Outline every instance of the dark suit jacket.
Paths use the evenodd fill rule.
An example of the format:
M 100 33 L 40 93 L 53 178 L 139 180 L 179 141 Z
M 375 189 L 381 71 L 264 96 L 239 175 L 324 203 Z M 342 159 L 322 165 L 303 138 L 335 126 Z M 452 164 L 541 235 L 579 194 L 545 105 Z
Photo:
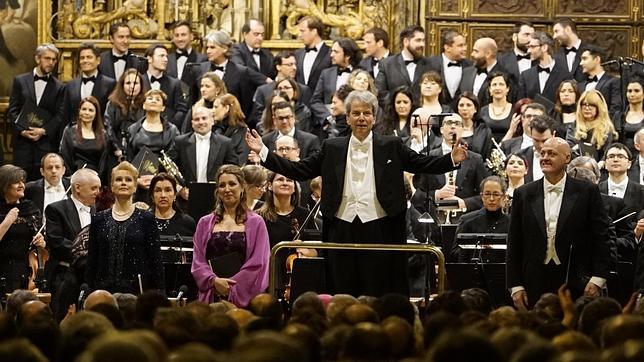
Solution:
M 629 179 L 624 195 L 623 200 L 624 201 L 626 214 L 633 212 L 639 213 L 644 207 L 644 187 L 638 183 L 634 182 Z M 608 184 L 607 180 L 599 183 L 599 188 L 601 193 L 608 195 Z
M 502 68 L 506 70 L 508 74 L 510 74 L 512 78 L 518 83 L 520 75 L 518 63 L 516 55 L 512 49 L 511 51 L 502 53 L 497 56 L 497 61 L 501 64 Z M 534 61 L 533 66 L 537 64 Z
M 181 82 L 177 79 L 164 74 L 160 81 L 160 89 L 166 94 L 167 98 L 165 102 L 165 109 L 163 112 L 164 119 L 174 124 L 179 129 L 181 128 L 185 117 L 188 110 L 187 97 L 183 92 Z M 147 89 L 151 89 L 150 80 L 146 71 L 143 75 L 143 81 Z
M 518 99 L 525 98 L 529 98 L 534 99 L 537 94 L 540 94 L 547 99 L 554 103 L 556 99 L 556 90 L 562 81 L 570 78 L 570 76 L 566 69 L 566 63 L 561 61 L 557 60 L 548 78 L 544 87 L 543 92 L 540 91 L 539 76 L 538 66 L 534 66 L 520 74 L 519 80 L 518 95 Z
M 63 124 L 66 125 L 76 122 L 78 107 L 81 100 L 81 75 L 71 80 L 65 87 L 63 117 Z M 116 84 L 115 80 L 100 73 L 98 73 L 91 95 L 97 98 L 101 107 L 100 113 L 102 116 L 105 112 L 109 96 Z
M 244 42 L 240 42 L 232 47 L 230 60 L 254 70 L 264 75 L 269 78 L 275 78 L 275 70 L 273 66 L 273 62 L 274 58 L 271 52 L 264 48 L 260 48 L 260 64 L 261 68 L 258 68 L 257 64 L 254 59 L 253 56 Z
M 39 209 L 43 212 L 45 186 L 44 179 L 40 177 L 40 179 L 33 181 L 28 182 L 25 186 L 25 198 L 33 201 Z M 63 185 L 66 190 L 70 187 L 70 179 L 67 177 L 63 177 L 62 180 Z
M 570 259 L 569 285 L 574 294 L 581 294 L 587 281 L 582 276 L 594 276 L 607 278 L 609 273 L 609 254 L 608 219 L 597 185 L 567 177 L 561 207 L 558 218 L 555 242 L 556 253 L 565 271 Z M 544 211 L 544 180 L 540 180 L 526 184 L 514 191 L 510 226 L 507 242 L 507 262 L 506 267 L 507 287 L 525 286 L 529 302 L 532 306 L 539 299 L 538 291 L 544 291 L 543 276 L 540 272 L 542 268 L 547 248 L 547 241 Z M 574 246 L 571 255 L 571 244 Z
M 69 197 L 68 199 L 62 200 L 52 203 L 45 208 L 46 226 L 46 235 L 47 248 L 50 254 L 50 258 L 49 263 L 54 266 L 61 262 L 71 263 L 73 258 L 72 253 L 72 244 L 74 239 L 79 233 L 81 226 L 78 212 L 74 203 Z M 53 267 L 48 270 L 53 270 Z
M 528 163 L 527 168 L 527 173 L 524 178 L 524 183 L 528 183 L 534 181 L 533 170 L 532 172 L 534 153 L 534 147 L 529 147 L 519 151 L 518 153 L 524 157 Z
M 232 148 L 230 139 L 224 136 L 216 134 L 212 131 L 210 139 L 210 147 L 208 155 L 207 170 L 207 177 L 208 181 L 216 181 L 215 176 L 220 166 L 226 164 L 238 164 L 238 158 Z M 174 140 L 178 151 L 178 156 L 177 163 L 187 184 L 197 181 L 196 146 L 196 137 L 194 133 L 190 133 L 179 136 Z
M 445 82 L 445 76 L 444 71 L 442 54 L 437 54 L 439 55 L 432 56 L 428 58 L 429 65 L 429 69 L 436 72 L 440 74 L 443 81 L 441 97 L 441 103 L 451 105 L 460 94 L 458 87 L 456 93 L 453 97 L 450 94 Z M 464 69 L 473 65 L 473 61 L 465 59 L 460 62 L 462 68 Z
M 450 155 L 439 157 L 423 156 L 403 145 L 400 139 L 394 136 L 382 136 L 373 134 L 373 158 L 376 195 L 380 204 L 389 217 L 394 218 L 405 214 L 407 207 L 404 191 L 403 171 L 414 173 L 443 173 L 454 169 Z M 270 152 L 264 165 L 269 169 L 298 181 L 310 179 L 323 175 L 321 211 L 325 218 L 332 218 L 336 215 L 341 203 L 344 185 L 346 162 L 350 136 L 327 139 L 323 142 L 321 151 L 298 162 L 293 162 Z M 405 226 L 403 222 L 398 240 L 391 240 L 392 244 L 405 242 Z M 323 229 L 323 240 L 327 240 L 328 232 L 325 225 Z
M 168 54 L 168 61 L 166 71 L 167 75 L 174 78 L 178 78 L 177 59 L 177 55 L 176 51 L 175 51 Z M 196 80 L 195 75 L 193 71 L 191 66 L 184 66 L 181 79 L 180 80 L 185 83 L 188 87 L 192 87 L 192 86 Z M 195 50 L 193 48 L 189 55 L 188 53 L 186 64 L 191 63 L 200 63 L 209 61 L 206 54 L 199 53 Z
M 581 65 L 580 67 L 581 56 L 585 49 L 587 49 L 587 42 L 581 41 L 579 48 L 576 53 L 575 58 L 573 64 L 572 71 L 569 71 L 568 68 L 566 56 L 563 45 L 553 56 L 557 62 L 561 61 L 569 75 L 568 79 L 575 79 L 578 83 L 586 79 L 586 75 L 584 74 Z
M 458 92 L 463 93 L 464 91 L 468 91 L 472 92 L 475 80 L 478 74 L 476 66 L 470 66 L 463 69 L 461 80 Z M 478 93 L 476 94 L 480 104 L 483 106 L 490 103 L 491 98 L 488 91 L 489 81 L 486 79 L 481 86 Z M 507 72 L 498 61 L 491 70 L 487 72 L 488 75 L 498 71 L 505 73 Z M 510 88 L 513 89 L 513 84 L 509 84 Z
M 601 93 L 605 98 L 610 116 L 614 123 L 618 132 L 621 132 L 622 128 L 622 121 L 621 117 L 622 107 L 621 84 L 619 79 L 612 76 L 607 73 L 605 73 L 597 83 L 595 89 Z M 580 93 L 584 92 L 588 82 L 586 77 L 584 80 L 578 83 L 578 89 Z
M 640 180 L 640 176 L 639 155 L 635 155 L 635 156 L 631 164 L 631 166 L 627 173 L 628 176 L 630 181 L 641 184 L 643 180 Z
M 294 135 L 294 138 L 298 141 L 300 152 L 300 160 L 308 157 L 320 150 L 320 143 L 318 137 L 310 133 L 302 131 L 296 128 Z M 279 134 L 279 130 L 274 130 L 267 134 L 262 137 L 262 142 L 266 145 L 270 152 L 273 152 L 275 149 L 275 143 Z
M 611 229 L 614 229 L 615 234 L 614 239 L 614 245 L 611 245 L 611 254 L 615 261 L 621 261 L 634 262 L 637 248 L 637 244 L 635 243 L 634 232 L 637 214 L 624 219 L 623 217 L 629 213 L 625 207 L 624 200 L 613 196 L 602 194 L 602 199 L 606 208 L 607 213 L 610 218 L 611 223 L 620 219 L 623 219 L 615 224 L 611 224 Z
M 43 92 L 40 103 L 36 106 L 45 110 L 52 116 L 44 121 L 43 127 L 46 131 L 46 135 L 40 139 L 35 143 L 35 147 L 46 153 L 56 151 L 59 145 L 62 126 L 62 121 L 61 119 L 63 110 L 64 86 L 60 81 L 52 76 L 48 82 Z M 36 97 L 33 71 L 15 77 L 13 83 L 7 111 L 7 120 L 9 124 L 13 125 L 14 160 L 19 160 L 23 155 L 23 149 L 34 145 L 34 142 L 21 136 L 20 133 L 23 129 L 15 122 L 26 104 L 36 105 Z M 17 165 L 22 166 L 15 161 Z
M 418 79 L 427 71 L 432 70 L 430 66 L 429 59 L 424 57 L 419 59 L 414 73 L 414 79 L 410 79 L 405 62 L 400 53 L 382 60 L 379 65 L 379 72 L 375 82 L 378 93 L 379 104 L 384 110 L 390 101 L 389 94 L 402 85 L 410 87 L 416 99 L 419 95 Z
M 100 54 L 100 63 L 98 67 L 99 73 L 104 75 L 110 78 L 117 80 L 115 75 L 114 64 L 112 60 L 112 49 L 108 49 Z M 132 52 L 128 50 L 128 57 L 126 61 L 125 69 L 132 68 L 138 68 L 140 62 L 138 58 L 131 56 Z M 139 71 L 144 72 L 147 70 L 147 64 L 146 62 L 144 69 L 140 69 Z
M 367 71 L 371 74 L 375 80 L 376 76 L 374 76 L 374 68 L 372 64 L 372 61 L 373 57 L 371 56 L 366 56 L 361 60 L 358 67 Z M 390 51 L 387 56 L 381 60 L 385 59 L 391 56 L 392 54 Z M 380 67 L 380 62 L 379 64 L 379 69 Z
M 519 137 L 514 137 L 505 141 L 501 142 L 500 147 L 507 157 L 511 154 L 521 151 L 521 145 L 523 141 L 523 137 L 521 136 L 517 136 Z
M 334 65 L 330 67 L 322 70 L 318 83 L 313 93 L 309 107 L 313 114 L 314 120 L 317 121 L 318 125 L 322 125 L 324 120 L 331 115 L 326 105 L 331 104 L 333 95 L 336 91 L 337 79 L 337 66 Z
M 296 62 L 297 66 L 296 81 L 299 83 L 305 84 L 311 89 L 315 89 L 322 71 L 323 70 L 331 66 L 330 54 L 331 50 L 330 47 L 323 43 L 320 48 L 313 64 L 309 77 L 308 82 L 305 82 L 303 73 L 304 67 L 303 63 L 306 52 L 304 48 L 301 48 L 295 51 Z

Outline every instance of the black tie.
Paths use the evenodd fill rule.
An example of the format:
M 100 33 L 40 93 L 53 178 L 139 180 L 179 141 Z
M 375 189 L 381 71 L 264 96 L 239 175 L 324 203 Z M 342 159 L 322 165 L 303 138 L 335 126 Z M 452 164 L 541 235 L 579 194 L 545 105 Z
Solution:
M 379 61 L 381 60 L 372 57 L 371 60 L 371 66 L 374 67 L 379 64 Z
M 520 60 L 528 59 L 528 60 L 530 59 L 530 55 L 528 54 L 523 55 L 517 54 L 516 55 L 517 61 L 522 61 Z
M 348 68 L 338 68 L 337 71 L 337 75 L 340 76 L 344 73 L 351 73 L 351 70 Z
M 85 84 L 88 82 L 95 82 L 96 80 L 96 76 L 93 76 L 89 77 L 82 77 L 82 83 Z
M 450 62 L 446 65 L 449 67 L 453 67 L 453 66 L 457 67 L 461 67 L 461 64 L 458 62 Z
M 571 52 L 577 53 L 577 49 L 576 47 L 573 47 L 569 48 L 564 48 L 564 51 L 566 55 Z
M 252 50 L 251 53 L 253 55 L 258 55 L 259 57 L 260 53 L 260 50 L 258 49 L 256 50 Z
M 224 72 L 224 67 L 222 66 L 220 66 L 212 64 L 211 67 L 211 71 L 215 71 L 220 70 L 218 71 Z
M 127 54 L 119 56 L 112 54 L 112 60 L 114 63 L 120 60 L 126 61 L 127 59 Z
M 538 66 L 538 70 L 539 74 L 541 72 L 545 72 L 549 74 L 550 72 L 550 68 L 548 67 L 544 67 Z
M 477 68 L 477 75 L 483 74 L 487 74 L 488 72 L 486 68 L 480 69 Z
M 598 78 L 596 75 L 592 77 L 590 77 L 586 80 L 588 80 L 588 83 L 594 82 L 598 82 Z
M 312 47 L 305 47 L 305 51 L 307 54 L 310 50 L 311 51 L 317 52 L 317 48 L 314 46 Z
M 405 64 L 406 66 L 410 64 L 411 63 L 412 63 L 416 64 L 417 60 L 413 59 L 415 60 L 405 60 Z
M 177 60 L 181 58 L 182 57 L 186 57 L 186 58 L 188 57 L 188 53 L 186 52 L 182 52 L 178 50 L 176 52 L 176 58 Z
M 49 75 L 41 76 L 34 74 L 34 81 L 36 81 L 41 80 L 46 82 L 49 81 Z
M 159 82 L 160 84 L 160 82 L 163 78 L 164 77 L 162 74 L 161 76 L 157 78 L 158 77 L 151 76 L 150 79 L 150 83 Z

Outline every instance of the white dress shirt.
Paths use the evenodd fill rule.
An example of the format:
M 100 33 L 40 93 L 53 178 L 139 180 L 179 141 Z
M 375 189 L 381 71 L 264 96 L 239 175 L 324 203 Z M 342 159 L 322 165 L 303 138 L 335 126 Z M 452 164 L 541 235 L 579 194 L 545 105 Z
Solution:
M 522 140 L 520 148 L 522 150 L 533 146 L 533 142 L 532 138 L 524 133 L 523 135 L 522 133 Z
M 626 176 L 621 182 L 617 183 L 614 182 L 610 176 L 607 180 L 608 191 L 608 195 L 615 197 L 617 197 L 623 199 L 628 184 L 629 178 Z
M 183 51 L 187 56 L 183 56 L 179 57 L 177 56 L 177 78 L 181 80 L 182 76 L 184 70 L 185 64 L 186 64 L 188 60 L 188 56 L 192 53 L 192 49 L 190 48 Z M 177 55 L 178 55 L 179 52 L 177 50 Z
M 36 102 L 37 106 L 39 104 L 47 84 L 47 81 L 38 79 L 40 80 L 34 81 L 34 85 L 36 98 Z M 35 68 L 34 67 L 33 74 L 36 75 L 42 76 L 37 72 Z
M 80 225 L 82 229 L 83 228 L 91 223 L 91 209 L 90 207 L 85 205 L 78 200 L 72 195 L 71 198 L 75 206 L 78 213 Z
M 303 69 L 302 69 L 304 77 L 305 84 L 308 84 L 309 79 L 312 69 L 314 63 L 320 51 L 321 47 L 323 43 L 322 41 L 315 45 L 316 51 L 310 51 L 306 52 L 303 61 Z
M 541 168 L 539 160 L 540 160 L 540 155 L 534 149 L 532 161 L 532 165 L 533 181 L 542 178 L 544 175 Z
M 389 56 L 389 52 L 386 52 L 378 61 L 373 67 L 374 80 L 376 78 L 379 72 L 379 65 L 381 61 Z
M 597 74 L 596 77 L 597 77 L 597 81 L 588 82 L 586 85 L 585 90 L 587 91 L 596 89 L 598 82 L 602 77 L 605 73 L 605 71 L 601 71 L 603 72 Z
M 209 156 L 211 132 L 209 132 L 205 135 L 201 135 L 195 132 L 196 146 L 196 172 L 197 182 L 202 183 L 208 182 L 207 178 L 208 156 Z
M 125 70 L 126 65 L 126 61 L 121 59 L 120 59 L 113 63 L 114 67 L 115 75 L 115 79 L 119 79 Z M 126 54 L 118 54 L 112 50 L 112 54 L 116 56 L 121 56 Z
M 450 178 L 452 178 L 455 182 L 457 174 L 457 169 L 454 169 L 454 170 L 446 172 L 445 175 L 445 182 L 444 186 L 448 184 Z M 441 145 L 442 155 L 451 154 L 452 150 L 452 146 L 443 142 Z
M 222 71 L 218 69 L 214 71 L 217 76 L 221 79 L 223 80 L 223 78 L 225 74 L 226 67 L 228 62 L 227 58 L 223 63 L 219 64 L 216 65 L 224 68 L 224 70 Z
M 578 50 L 574 51 L 571 51 L 566 54 L 567 65 L 569 72 L 573 72 L 573 66 L 575 58 L 578 52 L 580 51 L 579 48 L 581 44 L 581 40 L 579 40 L 572 46 Z
M 639 180 L 639 184 L 644 185 L 644 156 L 643 158 L 640 154 L 638 157 L 639 166 L 640 166 Z
M 458 89 L 462 76 L 462 66 L 448 66 L 449 62 L 453 62 L 442 53 L 442 60 L 444 75 L 444 81 L 451 96 L 454 97 Z
M 550 64 L 545 67 L 550 69 L 550 73 L 544 72 L 539 71 L 538 74 L 540 90 L 541 94 L 542 93 L 545 87 L 547 81 L 554 67 L 555 63 L 554 59 Z
M 530 59 L 528 58 L 526 59 L 522 59 L 517 62 L 519 70 L 519 74 L 530 68 L 532 65 L 532 63 Z M 514 54 L 515 52 L 515 55 L 526 55 L 519 53 L 515 48 Z
M 88 81 L 84 83 L 83 84 L 82 78 L 88 78 L 93 76 L 96 77 L 98 76 L 98 71 L 93 72 L 95 73 L 89 75 L 89 76 L 82 75 L 81 78 L 81 87 L 80 91 L 81 99 L 83 99 L 92 95 L 93 90 L 95 83 L 94 81 Z
M 547 245 L 546 254 L 544 260 L 544 264 L 548 264 L 552 261 L 557 265 L 562 264 L 556 252 L 555 244 L 558 218 L 561 207 L 566 178 L 566 174 L 564 172 L 564 177 L 556 184 L 551 184 L 545 177 L 543 178 L 544 192 L 544 211 L 547 240 Z
M 66 197 L 64 186 L 61 180 L 57 186 L 53 186 L 48 183 L 47 180 L 44 180 L 44 187 L 45 185 L 44 195 L 43 210 L 45 210 L 48 205 L 55 202 L 65 199 Z M 43 220 L 44 218 L 44 212 L 43 214 Z
M 402 57 L 405 62 L 412 61 L 407 64 L 406 63 L 406 68 L 409 78 L 412 83 L 414 82 L 415 72 L 417 66 L 416 62 L 413 62 L 413 57 L 405 52 L 404 52 L 400 54 L 402 55 Z

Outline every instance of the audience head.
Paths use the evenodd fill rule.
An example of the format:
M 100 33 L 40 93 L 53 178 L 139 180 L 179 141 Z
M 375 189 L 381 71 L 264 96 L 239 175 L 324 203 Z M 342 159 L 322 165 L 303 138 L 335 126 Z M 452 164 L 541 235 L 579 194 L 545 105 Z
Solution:
M 109 292 L 105 290 L 95 290 L 87 296 L 84 302 L 84 309 L 88 310 L 92 309 L 95 305 L 100 304 L 109 304 L 118 307 L 117 299 Z
M 407 296 L 395 293 L 388 293 L 379 298 L 376 304 L 376 309 L 379 315 L 380 320 L 383 320 L 391 316 L 396 316 L 401 318 L 411 325 L 414 325 L 415 315 L 416 315 L 414 307 Z
M 621 314 L 608 319 L 602 324 L 600 343 L 602 349 L 606 349 L 614 347 L 623 343 L 628 340 L 644 340 L 644 318 L 642 315 L 634 314 Z
M 147 290 L 137 298 L 135 313 L 135 322 L 140 326 L 146 328 L 151 328 L 153 325 L 153 320 L 158 309 L 165 307 L 167 308 L 172 307 L 170 301 L 160 292 L 153 290 Z
M 105 334 L 114 331 L 112 323 L 104 316 L 98 313 L 89 311 L 82 311 L 63 320 L 60 325 L 61 333 L 61 338 L 60 355 L 65 357 L 70 361 L 74 361 L 76 356 L 80 355 L 86 348 L 89 343 L 97 337 Z
M 362 360 L 388 360 L 391 355 L 391 345 L 389 337 L 382 327 L 377 324 L 368 322 L 364 322 L 356 325 L 349 331 L 341 355 L 341 360 L 357 361 Z
M 454 332 L 446 333 L 439 338 L 429 352 L 426 360 L 433 362 L 466 361 L 492 362 L 503 361 L 501 353 L 484 336 L 468 332 Z
M 619 303 L 613 299 L 605 297 L 600 297 L 593 300 L 584 307 L 579 317 L 579 323 L 578 327 L 579 331 L 591 337 L 597 343 L 599 339 L 603 323 L 611 317 L 619 315 L 622 313 L 622 309 Z
M 24 304 L 30 301 L 37 301 L 38 299 L 37 295 L 33 292 L 29 290 L 17 289 L 10 294 L 7 300 L 6 311 L 12 320 L 14 320 L 23 304 Z M 3 165 L 0 169 L 0 176 L 4 174 L 2 171 L 5 166 L 8 165 Z M 2 186 L 1 182 L 0 186 Z

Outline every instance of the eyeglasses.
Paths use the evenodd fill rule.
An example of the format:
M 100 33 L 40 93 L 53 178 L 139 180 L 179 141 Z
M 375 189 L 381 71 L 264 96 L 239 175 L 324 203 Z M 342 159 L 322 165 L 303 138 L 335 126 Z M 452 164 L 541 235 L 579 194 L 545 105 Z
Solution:
M 616 159 L 623 160 L 628 158 L 628 156 L 623 154 L 619 154 L 615 153 L 617 154 L 609 154 L 605 157 L 608 159 Z
M 286 121 L 292 119 L 293 119 L 294 116 L 291 114 L 292 115 L 284 116 L 276 116 L 276 119 L 279 121 Z
M 282 153 L 289 152 L 299 149 L 296 147 L 282 146 L 284 147 L 281 147 L 277 148 L 277 151 Z
M 462 126 L 463 124 L 463 122 L 459 120 L 454 120 L 448 119 L 450 120 L 444 120 L 443 124 L 444 123 L 447 126 Z
M 485 193 L 481 193 L 481 196 L 488 199 L 498 199 L 503 197 L 504 195 L 504 194 L 493 192 L 495 193 L 486 192 Z
M 537 116 L 536 114 L 523 114 L 522 116 L 527 119 L 531 119 Z
M 585 102 L 583 102 L 579 105 L 583 108 L 597 108 L 597 105 L 592 104 Z

